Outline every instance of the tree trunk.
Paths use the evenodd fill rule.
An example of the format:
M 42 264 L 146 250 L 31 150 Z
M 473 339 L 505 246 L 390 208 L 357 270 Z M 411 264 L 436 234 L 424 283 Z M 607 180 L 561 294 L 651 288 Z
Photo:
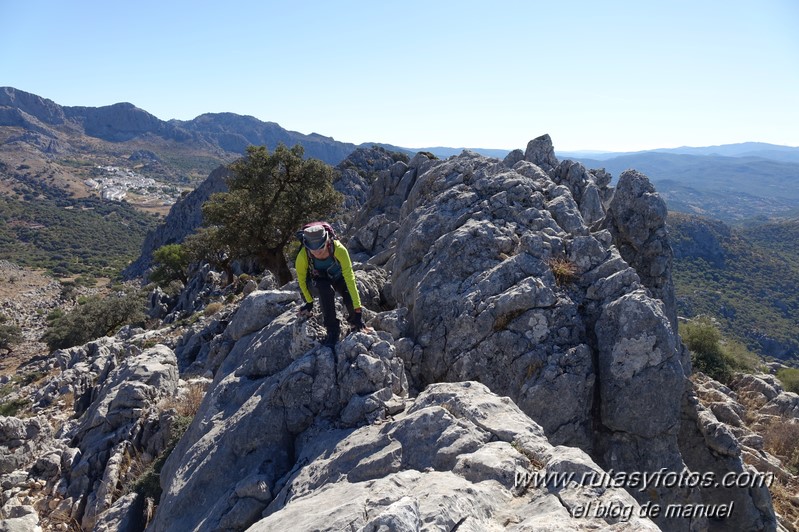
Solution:
M 265 267 L 276 277 L 279 286 L 282 286 L 292 281 L 292 275 L 282 249 L 271 249 L 264 252 L 261 259 Z

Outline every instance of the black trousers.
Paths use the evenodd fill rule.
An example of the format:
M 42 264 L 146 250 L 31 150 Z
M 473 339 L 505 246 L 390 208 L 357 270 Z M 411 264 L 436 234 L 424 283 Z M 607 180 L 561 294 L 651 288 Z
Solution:
M 332 280 L 326 277 L 318 277 L 314 279 L 309 278 L 308 283 L 312 293 L 316 291 L 319 298 L 322 311 L 324 325 L 327 330 L 328 334 L 337 336 L 340 331 L 340 323 L 336 315 L 335 300 L 335 292 L 341 295 L 349 316 L 354 316 L 354 307 L 344 279 Z

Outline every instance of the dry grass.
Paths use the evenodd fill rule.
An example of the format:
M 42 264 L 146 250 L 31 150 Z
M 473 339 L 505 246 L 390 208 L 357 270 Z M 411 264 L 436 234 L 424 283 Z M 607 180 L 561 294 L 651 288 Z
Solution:
M 763 436 L 764 440 L 764 450 L 781 461 L 784 469 L 793 476 L 789 477 L 777 475 L 769 488 L 772 498 L 772 502 L 775 510 L 780 516 L 781 524 L 789 531 L 799 531 L 799 501 L 796 496 L 799 491 L 799 483 L 796 476 L 799 471 L 799 421 L 792 419 L 787 419 L 776 417 L 765 417 L 757 412 L 767 400 L 760 394 L 751 393 L 749 394 L 739 394 L 738 402 L 745 407 L 744 421 L 750 429 Z
M 223 303 L 219 302 L 212 302 L 207 305 L 204 310 L 204 316 L 208 317 L 213 315 L 220 311 L 224 307 Z
M 778 477 L 770 488 L 772 496 L 772 502 L 775 510 L 781 517 L 781 523 L 788 530 L 792 532 L 799 530 L 799 505 L 796 501 L 796 494 L 799 493 L 799 483 L 794 481 L 786 483 Z
M 765 450 L 776 457 L 780 459 L 784 466 L 794 475 L 799 474 L 799 423 L 795 420 L 790 420 L 775 418 L 767 423 L 763 430 L 764 446 Z
M 181 416 L 193 418 L 199 410 L 199 408 L 205 396 L 207 385 L 203 382 L 195 381 L 197 382 L 190 382 L 187 387 L 176 396 L 165 400 L 159 405 L 159 410 L 166 410 L 173 409 Z
M 577 268 L 575 264 L 567 259 L 559 257 L 557 258 L 551 258 L 548 262 L 550 268 L 558 284 L 561 285 L 572 283 L 577 279 Z

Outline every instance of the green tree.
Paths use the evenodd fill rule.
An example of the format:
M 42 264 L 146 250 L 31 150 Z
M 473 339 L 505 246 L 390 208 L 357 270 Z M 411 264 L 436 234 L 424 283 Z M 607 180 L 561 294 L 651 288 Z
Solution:
M 254 258 L 273 273 L 281 284 L 290 282 L 291 275 L 284 251 L 304 222 L 325 217 L 333 213 L 341 204 L 341 196 L 332 186 L 335 170 L 324 162 L 314 159 L 303 159 L 304 150 L 299 144 L 289 149 L 281 143 L 271 155 L 265 146 L 247 147 L 247 156 L 230 165 L 232 174 L 228 179 L 228 192 L 214 194 L 203 206 L 204 223 L 216 229 L 215 240 L 228 246 L 233 259 Z
M 21 329 L 17 326 L 8 322 L 8 317 L 0 313 L 0 350 L 4 350 L 10 355 L 13 351 L 13 346 L 21 342 L 23 338 L 22 337 Z
M 203 262 L 208 262 L 214 268 L 223 270 L 227 275 L 228 281 L 233 279 L 232 263 L 233 255 L 229 243 L 224 240 L 222 231 L 219 226 L 213 226 L 211 227 L 203 227 L 193 234 L 189 235 L 184 242 L 184 246 L 192 261 Z
M 76 307 L 68 312 L 57 311 L 48 316 L 48 327 L 42 339 L 51 350 L 68 348 L 85 343 L 100 337 L 113 334 L 121 327 L 128 324 L 139 325 L 145 324 L 145 295 L 143 291 L 127 289 L 116 292 L 106 297 L 96 296 L 89 296 Z
M 187 281 L 188 268 L 191 261 L 191 255 L 186 247 L 180 244 L 169 244 L 159 248 L 153 252 L 153 256 L 154 268 L 149 275 L 149 279 L 160 286 L 167 286 L 171 281 L 179 280 L 185 284 Z

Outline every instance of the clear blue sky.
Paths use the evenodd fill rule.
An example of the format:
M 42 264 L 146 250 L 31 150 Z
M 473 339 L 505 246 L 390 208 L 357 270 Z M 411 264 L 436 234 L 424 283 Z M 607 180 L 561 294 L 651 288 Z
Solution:
M 548 132 L 558 151 L 585 149 L 620 151 L 757 141 L 799 147 L 799 0 L 641 0 L 399 1 L 188 1 L 0 0 L 0 85 L 31 92 L 67 106 L 99 106 L 128 101 L 162 119 L 188 120 L 206 112 L 230 112 L 253 116 L 302 133 L 316 132 L 345 142 L 384 142 L 411 148 L 435 146 L 522 149 L 530 139 Z

